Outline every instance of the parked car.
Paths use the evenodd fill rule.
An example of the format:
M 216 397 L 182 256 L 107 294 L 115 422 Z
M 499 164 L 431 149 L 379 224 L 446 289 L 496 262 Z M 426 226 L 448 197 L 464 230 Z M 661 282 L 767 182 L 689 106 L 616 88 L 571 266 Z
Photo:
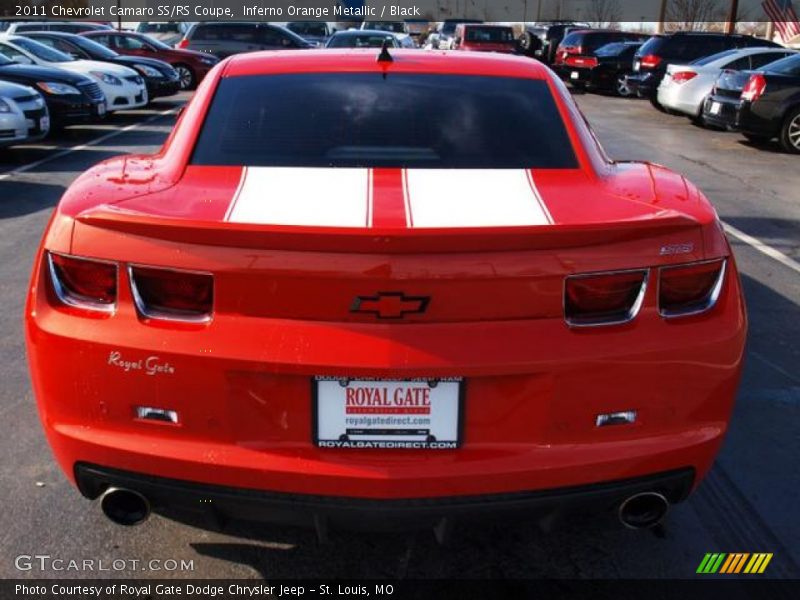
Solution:
M 353 29 L 349 30 L 336 32 L 327 42 L 326 48 L 369 48 L 380 47 L 386 42 L 388 42 L 389 47 L 398 48 L 404 47 L 409 48 L 413 47 L 414 43 L 410 36 L 394 34 L 390 32 L 378 30 L 371 30 Z
M 50 120 L 46 104 L 41 94 L 31 87 L 0 81 L 0 147 L 22 143 L 38 141 L 46 136 L 50 129 Z
M 105 97 L 99 85 L 90 77 L 58 68 L 49 68 L 28 64 L 19 64 L 13 61 L 0 52 L 0 80 L 12 82 L 33 88 L 42 94 L 47 107 L 46 113 L 49 114 L 51 128 L 59 128 L 69 125 L 102 118 L 106 111 Z M 31 118 L 44 118 L 45 110 L 37 115 L 31 114 Z
M 85 21 L 31 21 L 13 22 L 2 32 L 9 35 L 21 35 L 33 31 L 55 31 L 71 33 L 75 34 L 87 31 L 104 30 L 112 30 L 109 25 Z
M 149 57 L 168 63 L 178 72 L 181 90 L 194 89 L 210 70 L 219 62 L 218 58 L 208 54 L 185 49 L 172 48 L 164 43 L 139 33 L 114 31 L 106 32 L 97 31 L 81 34 L 86 37 L 124 55 L 140 57 Z
M 630 528 L 652 527 L 700 484 L 713 465 L 727 431 L 742 371 L 747 320 L 736 262 L 713 206 L 693 184 L 669 169 L 646 162 L 609 162 L 571 98 L 545 66 L 506 55 L 396 51 L 388 77 L 380 52 L 316 51 L 233 56 L 193 98 L 158 155 L 113 158 L 85 172 L 64 192 L 36 253 L 24 312 L 28 365 L 45 435 L 64 474 L 118 524 L 132 525 L 147 518 L 151 506 L 167 516 L 212 525 L 239 519 L 283 520 L 327 531 L 343 527 L 441 530 L 455 514 L 462 527 L 479 517 L 550 523 L 569 512 L 613 514 Z
M 575 71 L 574 66 L 591 65 L 594 61 L 594 54 L 596 50 L 612 42 L 642 42 L 650 36 L 639 33 L 613 30 L 593 29 L 579 29 L 568 33 L 558 46 L 553 61 L 552 68 L 561 78 L 571 82 L 574 81 L 580 83 L 580 76 L 579 71 Z
M 325 45 L 335 31 L 328 23 L 319 21 L 295 21 L 295 22 L 286 22 L 285 27 L 311 44 L 321 47 Z
M 627 77 L 631 72 L 633 56 L 642 43 L 638 41 L 624 41 L 607 44 L 597 49 L 589 56 L 578 55 L 574 56 L 567 56 L 562 67 L 564 74 L 568 74 L 568 79 L 574 87 L 600 91 L 613 92 L 624 97 L 632 96 L 632 92 L 627 85 Z
M 723 70 L 715 83 L 709 96 L 705 99 L 702 114 L 702 124 L 708 127 L 731 130 L 735 128 L 736 114 L 741 98 L 741 94 L 751 75 L 752 71 L 741 71 Z
M 782 148 L 787 152 L 800 153 L 800 55 L 794 55 L 763 67 L 759 72 L 751 74 L 741 94 L 741 101 L 737 109 L 736 126 L 750 140 L 766 140 L 777 138 Z
M 89 76 L 96 81 L 104 95 L 108 112 L 145 106 L 149 102 L 143 78 L 133 69 L 110 63 L 90 60 L 80 60 L 29 38 L 20 36 L 1 35 L 0 40 L 0 52 L 10 59 L 22 64 L 35 64 L 40 66 L 58 68 Z
M 236 54 L 265 50 L 308 49 L 316 46 L 284 27 L 269 23 L 249 22 L 221 22 L 203 22 L 194 24 L 179 43 L 177 48 L 197 51 L 213 55 L 220 59 Z
M 492 24 L 472 24 L 462 23 L 457 26 L 452 46 L 453 50 L 513 53 L 519 51 L 519 43 L 514 34 L 512 27 Z
M 633 73 L 628 79 L 628 84 L 639 96 L 648 98 L 656 108 L 661 109 L 657 96 L 657 91 L 669 64 L 686 63 L 730 49 L 754 47 L 783 47 L 773 42 L 750 36 L 700 32 L 677 32 L 672 34 L 652 36 L 636 53 L 633 64 Z
M 438 23 L 435 30 L 428 36 L 426 43 L 426 47 L 434 49 L 451 49 L 453 45 L 456 29 L 459 24 L 466 23 L 481 23 L 484 21 L 469 19 L 447 19 Z
M 162 61 L 147 57 L 124 56 L 86 37 L 73 34 L 57 32 L 30 32 L 25 36 L 69 55 L 77 59 L 107 62 L 131 68 L 138 72 L 144 80 L 146 86 L 149 99 L 173 95 L 179 92 L 181 87 L 179 73 L 170 65 Z
M 193 23 L 181 21 L 153 22 L 146 21 L 141 21 L 134 30 L 138 33 L 143 34 L 171 46 L 178 43 Z
M 795 53 L 796 51 L 771 47 L 757 48 L 732 49 L 693 61 L 689 64 L 669 64 L 658 89 L 657 102 L 666 109 L 687 115 L 699 121 L 701 117 L 705 100 L 709 95 L 722 70 L 753 70 Z
M 569 32 L 580 29 L 590 29 L 589 23 L 573 21 L 553 21 L 530 24 L 526 24 L 521 45 L 525 54 L 532 55 L 547 64 L 552 64 L 555 58 L 556 51 L 560 43 Z M 537 43 L 533 38 L 539 39 Z

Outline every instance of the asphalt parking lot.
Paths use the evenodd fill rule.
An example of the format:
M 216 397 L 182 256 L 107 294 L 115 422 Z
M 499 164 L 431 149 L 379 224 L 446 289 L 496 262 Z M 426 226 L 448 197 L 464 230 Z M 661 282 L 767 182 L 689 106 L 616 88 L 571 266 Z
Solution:
M 22 324 L 23 304 L 34 253 L 53 207 L 70 181 L 95 162 L 119 153 L 154 151 L 169 132 L 180 100 L 160 100 L 146 110 L 116 115 L 100 126 L 71 128 L 52 143 L 0 151 L 0 456 L 0 503 L 0 578 L 53 577 L 333 578 L 510 577 L 691 578 L 705 552 L 774 552 L 767 576 L 800 578 L 800 514 L 796 506 L 800 477 L 796 456 L 800 455 L 800 278 L 800 164 L 797 157 L 780 153 L 777 146 L 754 147 L 735 133 L 703 131 L 685 119 L 658 113 L 647 102 L 581 94 L 577 99 L 608 153 L 616 159 L 650 159 L 687 175 L 708 194 L 729 229 L 744 283 L 750 320 L 747 365 L 730 432 L 714 470 L 691 500 L 674 508 L 664 530 L 658 534 L 626 530 L 613 521 L 573 521 L 547 534 L 526 523 L 460 527 L 451 546 L 439 547 L 429 532 L 385 535 L 335 533 L 329 543 L 319 545 L 313 532 L 275 527 L 231 531 L 232 535 L 211 533 L 155 517 L 140 526 L 125 530 L 110 523 L 69 485 L 53 461 L 39 424 L 26 369 Z M 162 560 L 193 561 L 193 570 L 173 572 L 131 569 L 99 572 L 16 570 L 15 556 L 37 554 L 70 560 Z

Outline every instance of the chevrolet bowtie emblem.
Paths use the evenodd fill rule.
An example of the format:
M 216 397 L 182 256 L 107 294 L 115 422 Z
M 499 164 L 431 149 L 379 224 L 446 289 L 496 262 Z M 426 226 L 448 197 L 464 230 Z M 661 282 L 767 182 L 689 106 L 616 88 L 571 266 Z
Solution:
M 353 313 L 371 314 L 380 319 L 401 319 L 410 314 L 421 314 L 426 311 L 430 298 L 426 296 L 407 296 L 401 292 L 380 292 L 373 296 L 356 296 L 349 310 Z

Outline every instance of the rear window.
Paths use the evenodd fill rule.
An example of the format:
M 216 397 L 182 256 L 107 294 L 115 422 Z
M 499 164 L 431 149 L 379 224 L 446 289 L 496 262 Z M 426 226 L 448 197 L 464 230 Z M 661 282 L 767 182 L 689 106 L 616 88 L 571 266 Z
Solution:
M 248 76 L 227 78 L 221 80 L 191 158 L 194 165 L 332 167 L 500 168 L 577 168 L 577 160 L 554 100 L 545 81 L 517 78 L 427 74 L 389 74 L 386 78 L 376 73 L 327 73 Z
M 494 27 L 488 27 L 470 26 L 465 28 L 465 35 L 466 41 L 473 42 L 496 43 L 505 43 L 515 41 L 512 28 Z
M 191 40 L 198 41 L 250 42 L 254 43 L 257 39 L 258 26 L 255 24 L 209 24 L 199 26 L 190 34 Z
M 643 56 L 653 54 L 657 54 L 664 47 L 666 40 L 664 37 L 654 36 L 644 43 L 638 50 L 637 55 Z
M 792 55 L 792 56 L 779 60 L 767 65 L 764 70 L 773 73 L 794 76 L 800 76 L 800 55 Z
M 691 64 L 700 66 L 704 66 L 711 63 L 723 58 L 731 56 L 735 54 L 740 51 L 737 49 L 730 49 L 695 60 Z

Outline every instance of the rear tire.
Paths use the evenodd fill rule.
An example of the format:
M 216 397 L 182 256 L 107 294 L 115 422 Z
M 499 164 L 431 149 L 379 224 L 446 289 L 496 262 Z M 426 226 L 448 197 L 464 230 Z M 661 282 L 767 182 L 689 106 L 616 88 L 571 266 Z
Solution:
M 621 97 L 627 98 L 632 96 L 633 92 L 628 85 L 626 81 L 627 75 L 623 74 L 617 77 L 615 82 L 614 89 L 617 95 Z
M 800 106 L 789 112 L 784 121 L 779 136 L 779 143 L 784 150 L 791 153 L 800 154 Z

